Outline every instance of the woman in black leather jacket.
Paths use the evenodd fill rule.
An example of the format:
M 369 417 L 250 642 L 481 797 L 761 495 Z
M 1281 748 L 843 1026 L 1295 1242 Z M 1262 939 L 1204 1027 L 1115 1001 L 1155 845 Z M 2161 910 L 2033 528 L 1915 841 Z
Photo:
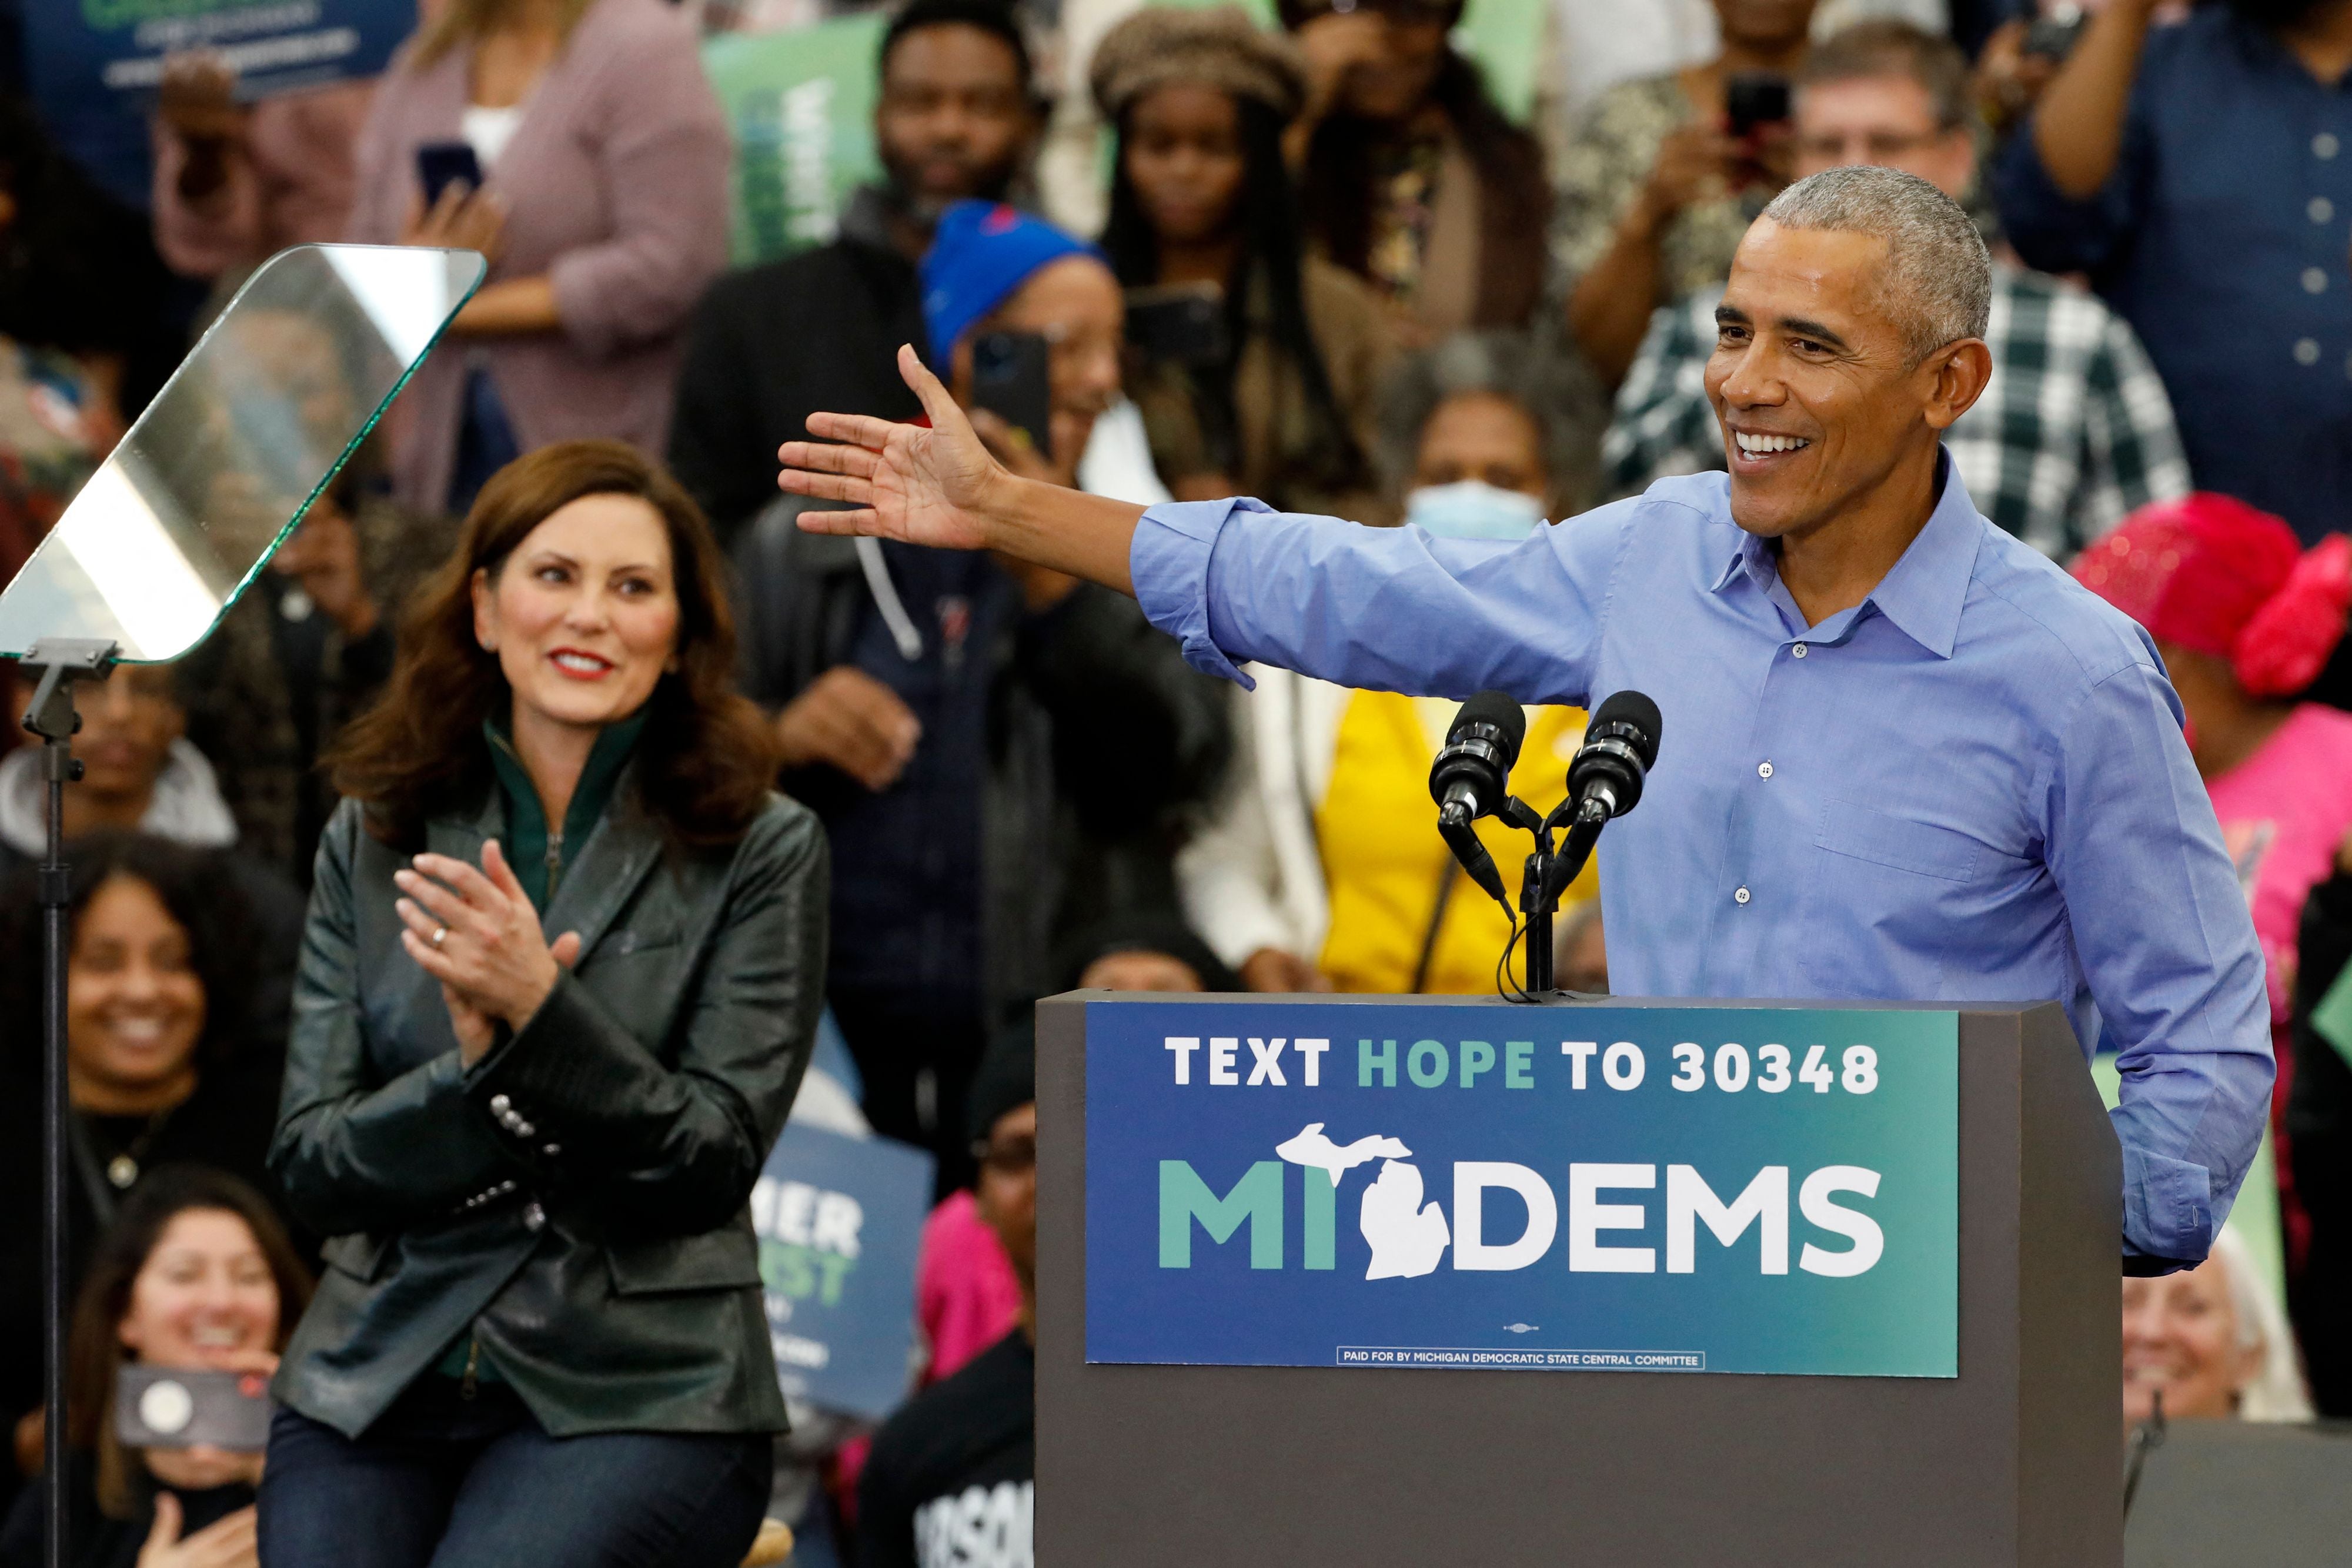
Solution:
M 469 515 L 455 557 L 416 598 L 384 699 L 338 745 L 335 780 L 346 797 L 320 849 L 272 1168 L 296 1213 L 331 1239 L 325 1279 L 285 1353 L 259 1511 L 265 1563 L 411 1568 L 515 1563 L 733 1564 L 753 1539 L 767 1494 L 772 1434 L 784 1427 L 746 1199 L 795 1093 L 810 1048 L 824 969 L 825 847 L 811 814 L 769 790 L 776 761 L 765 725 L 730 686 L 734 643 L 715 544 L 684 492 L 628 447 L 584 441 L 541 449 L 494 476 Z

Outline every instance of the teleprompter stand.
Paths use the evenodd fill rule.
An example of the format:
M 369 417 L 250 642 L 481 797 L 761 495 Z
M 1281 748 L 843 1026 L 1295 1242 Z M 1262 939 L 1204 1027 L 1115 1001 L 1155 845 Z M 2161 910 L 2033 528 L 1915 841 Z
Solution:
M 1086 1009 L 1096 991 L 1052 998 L 1038 1007 L 1038 1282 L 1035 1559 L 1045 1568 L 1313 1568 L 1444 1563 L 1624 1568 L 2117 1568 L 2123 1558 L 2119 1289 L 2119 1149 L 2063 1011 L 2053 1005 L 1958 1005 L 1958 1375 L 1951 1379 L 1668 1373 L 1091 1364 L 1085 1360 L 1087 1244 Z M 1267 1001 L 1318 1005 L 1334 1040 L 1351 1035 L 1348 1009 L 1394 998 L 1235 998 L 1235 1032 Z M 1611 998 L 1608 1006 L 1675 1009 L 1682 1003 Z M 1563 1029 L 1575 1029 L 1573 1003 L 1557 1004 Z
M 66 1429 L 67 1302 L 70 1253 L 68 1242 L 67 1155 L 68 1114 L 66 1024 L 69 877 L 64 852 L 63 790 L 81 775 L 81 764 L 72 758 L 71 743 L 81 724 L 74 701 L 76 683 L 107 679 L 117 655 L 117 643 L 89 640 L 43 639 L 26 653 L 21 665 L 38 679 L 24 727 L 42 737 L 46 799 L 46 847 L 38 871 L 38 898 L 43 918 L 43 1125 L 45 1422 L 43 1487 L 46 1560 L 50 1568 L 65 1568 L 67 1545 Z

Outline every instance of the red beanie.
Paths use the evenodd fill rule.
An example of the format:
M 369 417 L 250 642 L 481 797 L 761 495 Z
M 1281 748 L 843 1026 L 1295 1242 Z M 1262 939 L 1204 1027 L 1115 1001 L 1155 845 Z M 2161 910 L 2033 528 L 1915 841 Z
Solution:
M 2091 591 L 2132 617 L 2159 640 L 2231 661 L 2239 684 L 2252 696 L 2281 696 L 2301 691 L 2317 676 L 2345 631 L 2352 600 L 2352 539 L 2333 535 L 2306 553 L 2284 521 L 2227 496 L 2201 493 L 2144 507 L 2082 552 L 2071 570 Z

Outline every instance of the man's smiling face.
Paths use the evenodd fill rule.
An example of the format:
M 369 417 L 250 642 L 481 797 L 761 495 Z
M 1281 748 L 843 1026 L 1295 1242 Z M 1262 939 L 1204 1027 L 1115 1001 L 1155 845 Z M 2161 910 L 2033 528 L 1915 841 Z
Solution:
M 1706 369 L 1706 388 L 1725 435 L 1733 519 L 1748 532 L 1771 538 L 1809 533 L 1881 485 L 1902 460 L 1941 433 L 1931 415 L 1945 352 L 1932 353 L 1915 367 L 1901 319 L 1890 308 L 1881 278 L 1887 246 L 1877 237 L 1848 231 L 1787 228 L 1759 218 L 1738 246 L 1723 301 L 1717 312 L 1718 340 Z

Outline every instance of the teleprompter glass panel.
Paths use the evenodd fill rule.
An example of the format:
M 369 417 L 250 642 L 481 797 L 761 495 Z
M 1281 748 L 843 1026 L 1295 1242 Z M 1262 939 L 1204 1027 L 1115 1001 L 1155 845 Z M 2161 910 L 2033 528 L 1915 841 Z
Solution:
M 68 507 L 29 561 L 0 595 L 0 653 L 22 653 L 42 637 L 112 640 L 126 662 L 168 662 L 200 643 L 370 430 L 483 277 L 485 263 L 474 251 L 314 244 L 280 252 L 255 272 Z

